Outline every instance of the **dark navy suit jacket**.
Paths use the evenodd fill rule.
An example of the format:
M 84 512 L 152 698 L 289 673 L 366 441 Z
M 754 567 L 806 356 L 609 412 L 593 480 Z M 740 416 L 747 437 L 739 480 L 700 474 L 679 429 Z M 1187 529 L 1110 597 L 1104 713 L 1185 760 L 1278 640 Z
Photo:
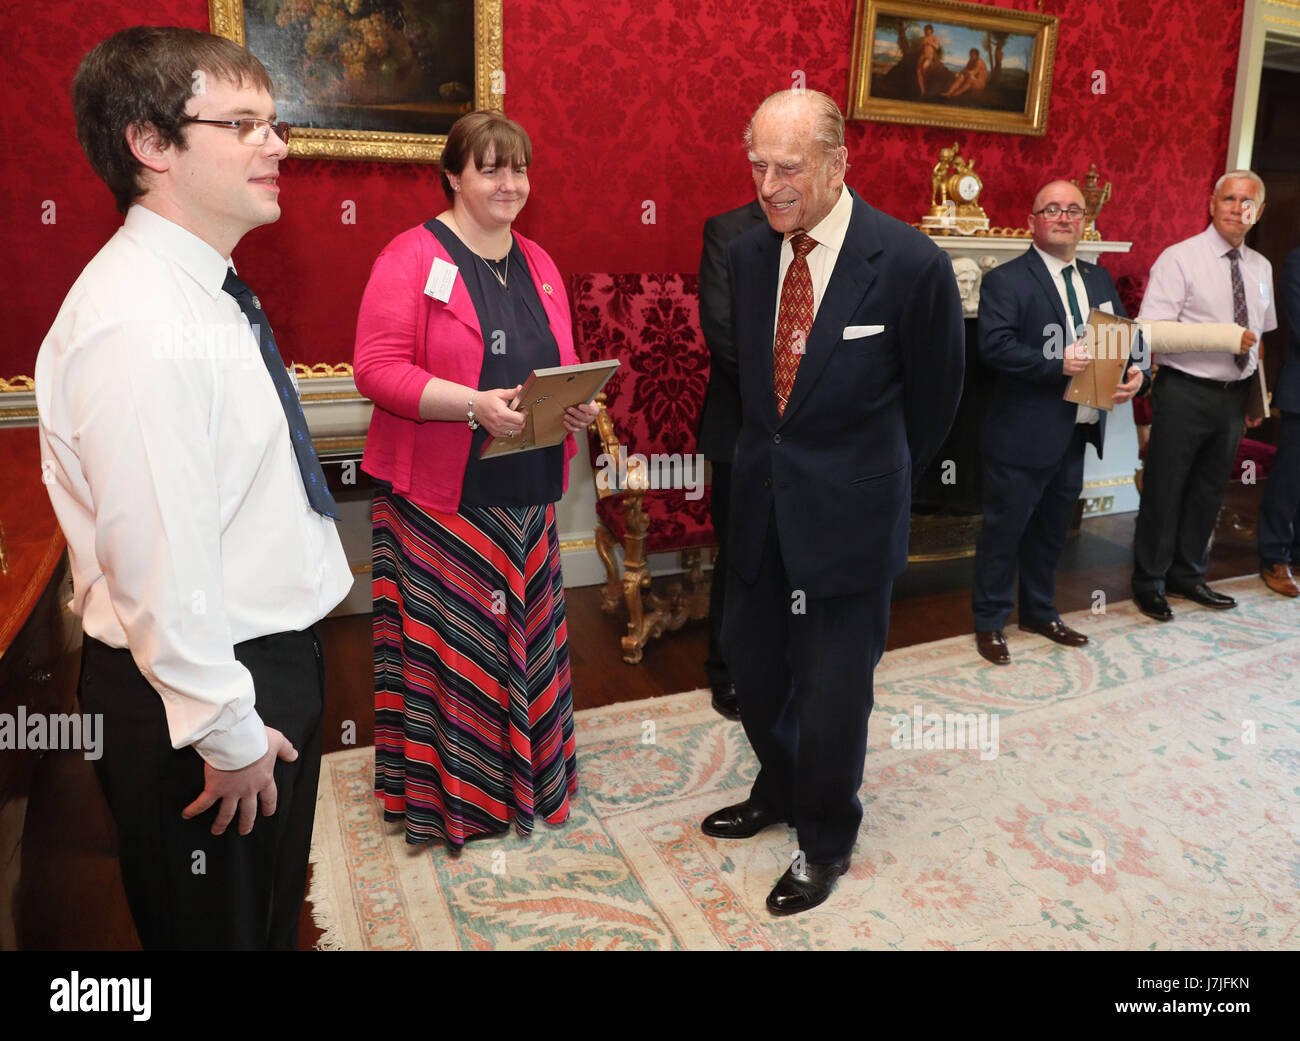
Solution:
M 733 567 L 749 582 L 757 578 L 770 516 L 774 516 L 783 560 L 791 585 L 813 597 L 855 594 L 894 578 L 906 567 L 912 476 L 920 474 L 946 437 L 960 398 L 964 365 L 964 330 L 961 303 L 950 261 L 925 235 L 873 208 L 854 194 L 847 234 L 813 324 L 785 413 L 778 415 L 774 387 L 773 345 L 782 236 L 764 223 L 732 241 L 729 252 L 733 328 L 738 353 L 743 419 L 734 460 L 729 550 Z
M 1066 332 L 1070 327 L 1052 277 L 1034 248 L 988 272 L 981 282 L 978 324 L 980 361 L 995 372 L 984 425 L 982 452 L 989 458 L 1028 467 L 1045 467 L 1060 462 L 1074 433 L 1078 406 L 1063 399 L 1071 377 L 1064 375 L 1060 349 L 1049 357 L 1045 349 L 1054 334 L 1061 349 L 1074 338 Z M 1108 301 L 1117 316 L 1128 317 L 1107 270 L 1076 258 L 1075 264 L 1085 285 L 1089 307 L 1098 308 Z M 1100 421 L 1084 432 L 1101 457 L 1107 411 L 1102 410 Z
M 1290 329 L 1291 341 L 1285 361 L 1272 396 L 1272 405 L 1284 413 L 1300 413 L 1300 247 L 1288 253 L 1282 267 L 1280 298 Z
M 708 460 L 730 464 L 741 422 L 741 408 L 738 383 L 738 364 L 731 324 L 731 296 L 728 277 L 727 248 L 731 240 L 766 219 L 756 200 L 745 205 L 708 219 L 704 225 L 702 253 L 699 272 L 699 308 L 700 324 L 710 356 L 710 375 L 702 411 L 698 437 L 699 450 Z

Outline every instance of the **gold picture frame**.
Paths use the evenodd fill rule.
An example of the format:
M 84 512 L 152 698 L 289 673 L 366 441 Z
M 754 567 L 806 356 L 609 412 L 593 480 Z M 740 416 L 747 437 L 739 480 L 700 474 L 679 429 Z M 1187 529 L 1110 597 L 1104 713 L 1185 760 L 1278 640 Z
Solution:
M 1040 136 L 1046 132 L 1058 17 L 951 0 L 857 0 L 848 118 Z
M 266 0 L 209 0 L 211 32 L 248 47 L 268 67 L 276 84 L 278 116 L 294 124 L 289 154 L 294 158 L 439 163 L 450 124 L 462 113 L 474 108 L 503 111 L 505 88 L 502 0 L 465 0 L 473 5 L 472 24 L 461 36 L 468 43 L 472 32 L 473 55 L 451 55 L 458 69 L 473 69 L 473 87 L 468 88 L 459 80 L 442 84 L 436 97 L 429 98 L 427 86 L 416 87 L 417 77 L 430 74 L 414 68 L 416 58 L 403 30 L 377 23 L 390 40 L 377 40 L 390 59 L 382 69 L 377 54 L 366 54 L 367 66 L 358 62 L 363 90 L 341 100 L 320 101 L 310 93 L 317 80 L 301 83 L 296 78 L 286 100 L 283 72 L 277 75 L 275 45 L 282 34 L 286 49 L 303 47 L 302 38 L 309 35 L 311 13 L 300 15 L 300 23 L 284 30 L 273 17 L 261 20 L 277 3 Z M 253 7 L 257 32 L 261 34 L 262 46 L 247 43 L 246 10 Z M 409 19 L 412 10 L 419 11 L 423 0 L 404 0 L 388 7 Z M 367 127 L 329 128 L 331 114 L 344 114 Z M 442 132 L 411 132 L 411 125 L 423 120 Z M 339 18 L 352 18 L 337 1 L 330 6 L 340 7 Z M 322 67 L 328 64 L 329 55 L 313 59 Z M 400 95 L 403 86 L 421 94 Z M 298 67 L 311 64 L 298 53 Z M 403 75 L 409 65 L 417 75 Z M 299 5 L 306 13 L 313 5 Z M 375 92 L 387 88 L 388 97 Z

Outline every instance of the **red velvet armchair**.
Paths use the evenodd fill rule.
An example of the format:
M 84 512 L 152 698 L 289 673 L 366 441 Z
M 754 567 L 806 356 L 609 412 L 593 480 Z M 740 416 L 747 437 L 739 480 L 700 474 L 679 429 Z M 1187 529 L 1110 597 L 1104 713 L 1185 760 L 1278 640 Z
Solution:
M 696 435 L 709 373 L 709 357 L 698 323 L 698 278 L 690 274 L 578 274 L 569 279 L 576 350 L 581 361 L 617 358 L 623 363 L 597 399 L 602 411 L 588 431 L 597 495 L 596 547 L 607 572 L 601 607 L 611 614 L 625 603 L 629 626 L 621 641 L 625 662 L 640 663 L 646 643 L 668 630 L 678 629 L 688 620 L 708 615 L 708 585 L 703 576 L 702 549 L 716 544 L 709 516 L 709 488 L 704 484 L 703 459 L 696 455 Z M 661 595 L 653 592 L 647 554 L 681 551 L 684 579 L 671 582 Z M 614 550 L 617 543 L 624 547 L 621 570 Z

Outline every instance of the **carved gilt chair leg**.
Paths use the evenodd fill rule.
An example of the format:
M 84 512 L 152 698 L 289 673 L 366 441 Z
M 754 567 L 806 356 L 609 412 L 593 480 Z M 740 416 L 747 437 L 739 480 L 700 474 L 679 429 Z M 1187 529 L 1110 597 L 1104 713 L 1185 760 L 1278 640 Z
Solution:
M 651 578 L 644 551 L 649 524 L 648 518 L 641 507 L 641 496 L 633 494 L 626 499 L 623 575 L 622 587 L 629 614 L 628 633 L 622 640 L 625 662 L 635 664 L 641 661 L 644 649 L 659 618 L 660 613 L 650 596 Z M 642 593 L 652 602 L 647 613 Z
M 603 524 L 598 524 L 595 528 L 595 540 L 597 552 L 606 570 L 607 579 L 601 591 L 601 605 L 604 612 L 613 613 L 622 599 L 622 592 L 617 563 L 614 554 L 615 541 L 612 532 Z
M 624 539 L 624 567 L 622 581 L 622 591 L 628 612 L 628 633 L 622 640 L 625 661 L 633 664 L 641 662 L 644 647 L 648 640 L 647 632 L 652 620 L 647 619 L 643 597 L 643 590 L 648 591 L 651 585 L 649 570 L 643 555 L 644 536 L 635 536 L 629 530 Z

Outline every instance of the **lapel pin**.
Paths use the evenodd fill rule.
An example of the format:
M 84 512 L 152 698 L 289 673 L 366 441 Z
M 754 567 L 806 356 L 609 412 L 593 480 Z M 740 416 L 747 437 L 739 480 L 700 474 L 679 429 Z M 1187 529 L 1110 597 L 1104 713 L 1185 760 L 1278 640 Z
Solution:
M 548 283 L 543 283 L 542 289 L 549 295 L 552 295 L 553 291 L 552 286 Z

